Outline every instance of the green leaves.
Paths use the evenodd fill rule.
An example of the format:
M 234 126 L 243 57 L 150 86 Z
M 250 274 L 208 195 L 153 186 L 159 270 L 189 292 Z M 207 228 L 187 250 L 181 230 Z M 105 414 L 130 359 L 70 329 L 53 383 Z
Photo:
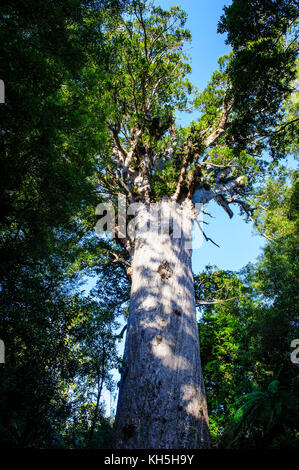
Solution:
M 165 162 L 162 169 L 156 171 L 156 172 L 152 179 L 152 184 L 151 189 L 153 200 L 159 200 L 165 195 L 170 195 L 174 193 L 176 187 L 177 181 L 179 174 L 178 170 L 176 170 L 172 163 Z
M 195 279 L 195 292 L 201 315 L 199 325 L 202 361 L 210 410 L 211 428 L 215 446 L 239 448 L 296 448 L 296 438 L 298 431 L 298 424 L 294 419 L 298 410 L 298 375 L 296 367 L 290 362 L 290 346 L 292 339 L 298 337 L 298 324 L 294 307 L 297 303 L 298 265 L 297 245 L 298 209 L 295 203 L 297 191 L 296 173 L 279 168 L 275 177 L 270 177 L 256 189 L 256 193 L 251 202 L 256 208 L 254 218 L 260 233 L 266 234 L 272 241 L 268 243 L 258 263 L 245 267 L 238 275 L 209 267 Z M 207 301 L 220 300 L 219 304 Z M 200 300 L 208 302 L 200 306 Z
M 286 33 L 290 25 L 298 16 L 298 6 L 295 1 L 283 0 L 255 0 L 251 1 L 247 0 L 234 0 L 231 6 L 224 8 L 224 14 L 221 18 L 218 25 L 218 31 L 221 33 L 228 32 L 227 39 L 228 43 L 233 45 L 234 49 L 238 49 L 257 38 L 275 38 Z
M 256 429 L 256 438 L 258 438 L 258 430 L 271 438 L 271 434 L 276 431 L 283 432 L 284 424 L 287 423 L 292 426 L 293 422 L 292 415 L 294 416 L 298 409 L 298 399 L 295 398 L 293 390 L 288 390 L 282 386 L 278 380 L 272 380 L 265 391 L 258 387 L 248 394 L 244 395 L 238 402 L 240 406 L 234 416 L 232 430 L 235 436 L 227 445 L 233 448 L 240 437 L 250 430 Z M 273 448 L 279 447 L 279 440 L 276 436 L 277 440 L 271 443 Z M 292 441 L 288 443 L 292 448 Z
M 153 7 L 147 7 L 145 3 L 138 1 L 128 8 L 128 17 L 120 23 L 115 24 L 112 30 L 107 31 L 105 39 L 110 42 L 113 59 L 107 71 L 106 80 L 105 95 L 113 110 L 110 117 L 112 121 L 126 123 L 129 129 L 138 125 L 144 127 L 151 137 L 152 131 L 148 125 L 152 118 L 165 115 L 173 116 L 175 109 L 182 109 L 186 106 L 188 90 L 190 90 L 190 84 L 184 77 L 190 70 L 189 64 L 184 63 L 182 51 L 184 42 L 190 39 L 190 34 L 184 30 L 185 14 L 178 8 L 172 8 L 169 12 Z
M 2 125 L 0 167 L 2 179 L 1 191 L 0 236 L 1 267 L 0 272 L 0 337 L 4 339 L 7 350 L 8 364 L 0 368 L 0 446 L 39 447 L 52 447 L 66 445 L 65 433 L 71 416 L 75 422 L 82 403 L 89 402 L 93 405 L 94 397 L 86 396 L 97 384 L 98 376 L 111 388 L 109 369 L 118 363 L 112 331 L 114 327 L 113 308 L 100 305 L 93 299 L 84 297 L 81 292 L 82 272 L 92 268 L 104 251 L 90 242 L 90 232 L 94 226 L 94 208 L 98 201 L 95 190 L 98 167 L 105 166 L 105 160 L 98 157 L 107 147 L 107 134 L 103 125 L 109 109 L 106 103 L 98 99 L 99 83 L 104 76 L 103 67 L 92 67 L 94 58 L 103 63 L 108 60 L 107 50 L 102 43 L 101 29 L 104 22 L 112 15 L 100 7 L 110 2 L 90 2 L 72 1 L 6 2 L 0 6 L 2 21 L 0 74 L 6 85 L 6 103 L 0 107 Z M 103 418 L 101 411 L 95 418 L 95 429 Z M 89 425 L 93 415 L 92 405 L 86 419 Z M 69 446 L 74 446 L 70 436 Z M 84 438 L 87 443 L 86 428 Z
M 281 106 L 292 90 L 291 86 L 295 76 L 296 44 L 293 28 L 298 18 L 298 5 L 292 1 L 260 1 L 234 0 L 231 6 L 224 8 L 224 13 L 219 24 L 218 31 L 222 33 L 228 32 L 228 42 L 233 48 L 233 54 L 227 70 L 231 84 L 231 94 L 234 100 L 233 106 L 234 118 L 230 125 L 230 137 L 228 141 L 258 152 L 269 146 L 275 158 L 283 155 L 268 137 L 280 121 L 281 117 Z M 257 140 L 250 143 L 253 135 L 257 135 Z

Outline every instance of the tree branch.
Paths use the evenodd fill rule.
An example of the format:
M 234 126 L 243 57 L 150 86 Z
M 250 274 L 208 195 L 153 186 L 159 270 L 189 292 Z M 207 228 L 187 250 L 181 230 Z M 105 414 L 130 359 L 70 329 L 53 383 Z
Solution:
M 116 338 L 114 339 L 123 339 L 124 334 L 127 329 L 127 325 L 125 325 L 122 329 L 120 333 L 114 337 Z
M 216 246 L 219 248 L 220 248 L 220 246 L 214 242 L 211 238 L 207 237 L 205 233 L 200 225 L 200 224 L 196 218 L 196 222 L 200 230 L 204 236 L 204 237 L 207 242 L 210 241 Z
M 232 108 L 233 102 L 232 100 L 230 103 L 224 103 L 222 107 L 222 113 L 217 129 L 213 132 L 207 137 L 206 137 L 202 143 L 203 147 L 206 148 L 210 147 L 211 145 L 215 143 L 218 138 L 224 133 L 228 118 L 229 114 Z
M 233 297 L 228 299 L 218 300 L 204 301 L 200 301 L 196 302 L 196 306 L 205 305 L 215 305 L 227 302 L 238 299 L 239 301 L 240 297 Z
M 130 149 L 127 153 L 127 155 L 124 164 L 124 173 L 126 174 L 130 165 L 133 155 L 135 151 L 140 138 L 142 133 L 142 129 L 138 129 L 135 134 L 134 138 L 133 139 L 130 143 L 131 143 Z
M 125 163 L 125 161 L 127 157 L 127 152 L 123 147 L 120 142 L 118 134 L 119 133 L 119 129 L 115 129 L 112 125 L 108 124 L 108 127 L 109 129 L 112 133 L 112 137 L 115 144 L 116 149 L 122 154 L 123 158 L 122 164 L 124 161 Z
M 120 263 L 124 264 L 129 267 L 131 267 L 131 263 L 130 263 L 126 260 L 120 256 L 115 252 L 109 251 L 109 254 L 114 257 L 114 261 L 113 259 L 112 263 Z
M 110 175 L 115 182 L 116 182 L 118 186 L 124 189 L 127 194 L 129 198 L 130 202 L 134 202 L 134 198 L 131 190 L 128 184 L 126 184 L 124 180 L 115 172 L 112 172 L 111 170 L 107 168 L 106 170 Z
M 179 178 L 176 189 L 175 193 L 173 194 L 171 198 L 173 201 L 177 201 L 178 198 L 181 190 L 181 187 L 184 181 L 187 168 L 189 159 L 189 155 L 185 155 L 183 161 L 181 169 Z
M 193 203 L 198 203 L 207 204 L 210 200 L 215 199 L 221 195 L 225 196 L 227 194 L 232 194 L 233 190 L 237 187 L 244 186 L 244 177 L 241 176 L 237 178 L 223 183 L 217 183 L 214 189 L 211 188 L 207 189 L 204 187 L 200 187 L 196 189 L 193 193 L 192 198 Z

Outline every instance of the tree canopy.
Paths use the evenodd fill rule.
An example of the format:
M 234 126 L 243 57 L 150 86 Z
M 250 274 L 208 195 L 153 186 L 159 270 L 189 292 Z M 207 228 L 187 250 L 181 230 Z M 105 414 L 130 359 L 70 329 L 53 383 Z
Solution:
M 51 1 L 30 0 L 25 2 L 7 1 L 1 2 L 1 46 L 0 77 L 5 83 L 5 104 L 0 104 L 1 129 L 0 248 L 0 338 L 6 345 L 6 365 L 0 364 L 0 447 L 111 447 L 111 419 L 106 417 L 102 399 L 104 388 L 116 392 L 110 370 L 123 367 L 117 353 L 117 341 L 123 337 L 120 329 L 126 321 L 129 296 L 131 251 L 135 240 L 120 238 L 116 226 L 116 239 L 99 241 L 94 234 L 96 204 L 109 200 L 118 211 L 117 194 L 125 195 L 128 202 L 154 203 L 166 197 L 179 204 L 186 198 L 206 204 L 213 199 L 232 217 L 231 205 L 235 203 L 268 242 L 259 262 L 236 274 L 212 267 L 195 277 L 196 300 L 201 313 L 199 327 L 213 441 L 216 447 L 258 448 L 295 447 L 298 430 L 294 417 L 298 409 L 297 366 L 289 361 L 290 344 L 296 335 L 298 324 L 294 311 L 297 274 L 298 186 L 297 175 L 280 168 L 280 160 L 298 149 L 298 99 L 295 91 L 298 5 L 293 1 L 233 0 L 219 21 L 219 33 L 226 33 L 233 52 L 219 59 L 219 67 L 204 90 L 199 93 L 189 81 L 190 68 L 185 46 L 192 36 L 185 27 L 186 15 L 178 6 L 166 11 L 147 0 Z M 199 117 L 183 129 L 176 123 L 176 112 L 196 110 Z M 82 292 L 88 276 L 95 278 L 95 287 L 87 294 Z

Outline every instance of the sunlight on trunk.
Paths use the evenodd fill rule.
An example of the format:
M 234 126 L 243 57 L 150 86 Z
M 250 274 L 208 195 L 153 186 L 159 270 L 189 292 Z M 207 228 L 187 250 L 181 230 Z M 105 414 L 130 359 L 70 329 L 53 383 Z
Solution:
M 124 358 L 125 365 L 120 386 L 120 392 L 115 427 L 116 448 L 158 448 L 170 449 L 179 448 L 205 448 L 209 446 L 207 409 L 201 368 L 192 271 L 191 266 L 191 241 L 194 216 L 191 200 L 182 204 L 179 211 L 172 211 L 170 201 L 164 200 L 162 204 L 164 210 L 168 208 L 172 214 L 173 223 L 169 230 L 160 226 L 159 233 L 151 227 L 147 227 L 137 239 L 133 260 L 133 269 L 129 319 Z M 144 210 L 139 215 L 139 221 L 150 222 L 148 212 Z M 175 233 L 181 224 L 182 232 L 180 237 L 175 237 Z

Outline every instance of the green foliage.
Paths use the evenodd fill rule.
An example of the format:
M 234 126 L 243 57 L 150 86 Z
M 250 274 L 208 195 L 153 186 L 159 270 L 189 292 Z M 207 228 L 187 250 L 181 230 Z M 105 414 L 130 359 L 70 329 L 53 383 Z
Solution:
M 231 6 L 224 8 L 224 14 L 219 22 L 218 31 L 222 33 L 227 32 L 227 42 L 233 46 L 233 55 L 227 71 L 231 81 L 231 95 L 233 99 L 233 110 L 235 115 L 230 127 L 228 142 L 232 145 L 248 146 L 252 150 L 260 151 L 265 147 L 270 146 L 273 158 L 280 158 L 283 153 L 272 141 L 271 136 L 281 118 L 283 102 L 292 90 L 291 86 L 296 74 L 296 25 L 298 17 L 298 4 L 294 1 L 234 0 Z M 252 143 L 252 138 L 255 134 L 263 137 Z
M 288 152 L 296 152 L 296 113 L 298 104 L 294 96 L 286 100 L 295 76 L 294 19 L 296 12 L 293 2 L 249 2 L 235 0 L 220 22 L 220 31 L 226 31 L 234 53 L 219 60 L 220 70 L 214 73 L 206 89 L 195 97 L 195 106 L 200 112 L 199 119 L 190 128 L 173 131 L 175 111 L 187 109 L 193 88 L 187 78 L 190 69 L 184 51 L 184 43 L 190 40 L 190 34 L 185 28 L 186 14 L 176 6 L 167 11 L 143 1 L 31 1 L 24 2 L 6 1 L 0 5 L 2 24 L 0 32 L 1 54 L 0 76 L 6 87 L 6 104 L 1 106 L 0 169 L 2 180 L 0 192 L 0 337 L 6 344 L 6 365 L 0 365 L 0 447 L 79 447 L 108 448 L 111 444 L 112 421 L 106 417 L 102 404 L 103 389 L 115 391 L 110 370 L 120 365 L 116 350 L 116 319 L 126 313 L 130 284 L 125 264 L 117 263 L 112 251 L 127 261 L 129 254 L 113 242 L 96 240 L 91 235 L 94 225 L 94 207 L 102 200 L 96 191 L 105 188 L 113 202 L 119 189 L 108 170 L 118 171 L 112 148 L 112 135 L 122 127 L 124 133 L 119 142 L 124 147 L 139 128 L 143 132 L 132 160 L 134 171 L 141 168 L 140 156 L 147 154 L 154 162 L 150 185 L 151 196 L 154 201 L 174 192 L 187 145 L 192 135 L 197 141 L 190 151 L 216 165 L 231 165 L 231 178 L 246 175 L 247 185 L 242 194 L 247 196 L 252 189 L 257 209 L 253 215 L 257 226 L 271 241 L 257 266 L 249 266 L 242 275 L 210 269 L 196 280 L 197 300 L 226 300 L 217 305 L 203 306 L 200 328 L 203 362 L 210 408 L 211 427 L 214 443 L 237 447 L 286 446 L 286 435 L 292 446 L 297 429 L 291 418 L 297 409 L 296 378 L 289 357 L 289 345 L 295 334 L 293 306 L 298 270 L 295 232 L 298 226 L 298 185 L 293 177 L 280 170 L 276 180 L 268 179 L 265 186 L 254 186 L 257 176 L 265 177 L 261 150 L 269 146 L 275 159 Z M 214 131 L 219 123 L 222 103 L 233 106 L 232 119 L 223 136 L 202 156 L 200 135 Z M 86 276 L 97 276 L 97 283 L 88 297 L 81 291 Z M 186 175 L 191 177 L 195 169 L 196 160 L 187 167 Z M 263 139 L 253 143 L 250 134 L 259 132 Z M 213 175 L 206 173 L 206 184 L 213 186 Z
M 229 77 L 227 67 L 233 54 L 229 54 L 218 59 L 219 69 L 213 73 L 207 86 L 201 93 L 197 93 L 194 100 L 195 108 L 199 110 L 201 114 L 197 124 L 198 128 L 202 130 L 211 129 L 216 129 L 221 113 L 223 101 L 227 95 L 227 91 L 229 83 Z
M 279 380 L 272 380 L 264 392 L 260 387 L 254 387 L 255 390 L 245 395 L 237 401 L 239 407 L 233 418 L 232 427 L 225 437 L 228 447 L 233 447 L 240 441 L 247 439 L 251 445 L 262 448 L 269 446 L 272 448 L 289 448 L 296 447 L 296 437 L 289 431 L 296 426 L 296 415 L 299 405 L 294 388 L 294 384 L 290 384 L 290 387 L 285 388 L 280 384 Z M 288 431 L 286 432 L 285 426 L 288 425 Z
M 250 391 L 250 381 L 240 363 L 240 355 L 243 348 L 242 343 L 242 327 L 246 322 L 246 313 L 239 314 L 239 304 L 243 303 L 246 311 L 247 304 L 245 295 L 246 289 L 234 273 L 219 271 L 208 267 L 206 272 L 199 275 L 195 280 L 196 300 L 212 301 L 221 300 L 226 302 L 201 306 L 202 315 L 199 324 L 201 351 L 201 359 L 203 366 L 209 411 L 210 429 L 212 441 L 216 443 L 226 423 L 227 418 L 231 413 L 231 406 L 237 398 L 239 390 Z
M 151 189 L 154 200 L 158 200 L 162 198 L 162 197 L 166 195 L 170 195 L 174 193 L 179 175 L 179 172 L 174 167 L 171 163 L 165 163 L 161 169 L 157 170 L 152 180 L 152 184 Z
M 293 28 L 296 20 L 296 8 L 289 8 L 286 4 L 234 1 L 231 7 L 226 8 L 219 26 L 220 32 L 228 32 L 228 39 L 233 48 L 231 53 L 219 59 L 219 70 L 214 72 L 206 88 L 200 93 L 195 92 L 192 105 L 199 111 L 199 118 L 186 130 L 182 140 L 174 123 L 176 110 L 191 110 L 189 96 L 194 90 L 188 79 L 190 68 L 184 49 L 185 42 L 190 40 L 190 34 L 185 28 L 186 14 L 176 6 L 165 12 L 150 2 L 135 1 L 128 6 L 120 22 L 112 18 L 107 29 L 103 33 L 103 38 L 114 60 L 106 61 L 100 87 L 100 94 L 106 105 L 107 123 L 110 133 L 104 159 L 109 175 L 103 166 L 99 175 L 99 183 L 109 192 L 114 193 L 122 186 L 121 190 L 140 198 L 157 200 L 174 193 L 177 186 L 178 176 L 186 157 L 190 164 L 198 165 L 204 161 L 232 169 L 231 178 L 245 175 L 247 183 L 238 189 L 240 197 L 247 196 L 257 178 L 269 168 L 269 159 L 262 151 L 271 150 L 273 162 L 284 156 L 292 145 L 291 141 L 297 128 L 296 119 L 288 120 L 291 116 L 287 102 L 294 83 L 296 68 L 296 51 Z M 251 14 L 247 16 L 259 25 L 263 22 L 263 28 L 255 27 L 248 36 L 246 28 L 242 26 L 240 35 L 236 26 L 239 11 L 243 8 Z M 213 176 L 217 171 L 208 170 L 205 183 L 213 187 Z M 184 181 L 178 188 L 187 193 L 192 185 Z M 213 143 L 206 146 L 207 138 L 219 130 L 219 135 L 212 139 Z M 100 66 L 95 54 L 91 59 L 95 70 Z M 127 188 L 119 184 L 117 175 L 121 175 Z M 277 21 L 275 14 L 282 17 Z M 127 168 L 128 161 L 132 167 Z
M 48 1 L 10 2 L 1 2 L 1 58 L 0 75 L 6 86 L 5 104 L 0 107 L 2 127 L 0 143 L 1 148 L 0 167 L 2 179 L 1 191 L 0 236 L 1 267 L 0 272 L 0 338 L 4 340 L 6 348 L 6 364 L 0 366 L 0 447 L 60 447 L 77 445 L 71 434 L 79 434 L 74 424 L 84 405 L 89 405 L 85 416 L 87 425 L 79 438 L 87 445 L 100 446 L 105 442 L 100 429 L 106 429 L 109 437 L 110 427 L 101 407 L 101 394 L 104 386 L 112 390 L 110 370 L 118 364 L 113 332 L 116 326 L 111 302 L 111 308 L 83 295 L 80 289 L 81 275 L 94 257 L 102 255 L 106 251 L 99 246 L 90 246 L 88 231 L 94 227 L 94 208 L 97 203 L 95 184 L 100 152 L 104 151 L 107 134 L 102 124 L 107 111 L 104 103 L 95 98 L 103 72 L 99 67 L 95 70 L 90 65 L 95 55 L 102 62 L 109 60 L 109 51 L 101 39 L 101 29 L 109 17 L 118 14 L 121 2 Z M 67 431 L 71 419 L 73 423 L 72 430 Z
M 240 48 L 248 43 L 253 42 L 258 38 L 276 38 L 286 32 L 292 22 L 297 19 L 298 7 L 295 1 L 281 0 L 267 0 L 263 1 L 259 0 L 234 0 L 231 6 L 224 7 L 224 15 L 221 17 L 218 28 L 219 32 L 228 32 L 227 41 L 236 49 Z
M 298 436 L 298 375 L 297 366 L 290 362 L 290 345 L 292 340 L 298 337 L 298 323 L 294 306 L 297 302 L 298 282 L 297 234 L 298 220 L 298 208 L 294 207 L 294 196 L 297 191 L 296 172 L 291 173 L 279 168 L 276 178 L 269 178 L 257 189 L 253 200 L 257 208 L 255 218 L 259 230 L 267 234 L 272 241 L 268 243 L 261 258 L 257 264 L 247 266 L 239 275 L 210 268 L 196 279 L 195 285 L 198 302 L 202 299 L 207 300 L 221 299 L 221 303 L 201 306 L 202 314 L 199 325 L 201 344 L 201 353 L 208 398 L 212 437 L 215 446 L 239 448 L 267 448 L 296 447 Z
M 189 65 L 183 60 L 185 56 L 182 52 L 184 42 L 190 39 L 190 33 L 184 29 L 186 14 L 176 6 L 168 12 L 139 0 L 127 9 L 127 17 L 120 23 L 114 22 L 104 39 L 111 44 L 114 52 L 113 59 L 107 67 L 105 80 L 102 85 L 103 96 L 111 107 L 111 119 L 115 122 L 125 122 L 129 129 L 138 123 L 147 128 L 150 137 L 155 137 L 151 119 L 159 117 L 163 121 L 172 117 L 175 109 L 183 110 L 187 103 L 187 93 L 191 86 L 184 76 L 190 71 Z
M 107 164 L 113 172 L 119 171 L 119 162 L 117 163 L 114 138 L 117 134 L 116 148 L 128 151 L 138 133 L 138 144 L 132 157 L 131 167 L 137 172 L 143 168 L 143 154 L 160 162 L 149 175 L 151 186 L 150 190 L 154 199 L 173 192 L 177 171 L 176 165 L 167 165 L 162 169 L 163 158 L 172 146 L 174 156 L 180 144 L 171 141 L 169 134 L 175 119 L 175 111 L 187 109 L 192 87 L 187 77 L 190 70 L 184 51 L 184 44 L 190 40 L 190 33 L 184 27 L 186 15 L 179 7 L 172 7 L 169 11 L 165 11 L 149 2 L 137 1 L 126 9 L 126 13 L 121 21 L 112 21 L 104 35 L 104 39 L 110 46 L 113 59 L 104 66 L 105 72 L 100 88 L 101 99 L 106 103 L 108 115 L 107 124 L 112 134 L 110 139 L 107 154 Z M 99 176 L 99 183 L 115 192 L 115 184 L 112 177 L 108 181 L 104 167 Z M 134 175 L 125 175 L 134 194 L 138 195 L 138 190 L 131 179 Z M 100 66 L 96 59 L 95 67 Z
M 276 177 L 269 177 L 261 184 L 255 187 L 251 197 L 252 201 L 256 208 L 254 212 L 254 220 L 257 228 L 263 231 L 267 235 L 277 241 L 283 243 L 286 236 L 290 242 L 292 238 L 295 243 L 296 235 L 296 231 L 298 227 L 298 208 L 296 204 L 298 192 L 298 172 L 294 171 L 290 171 L 279 167 L 274 173 Z
M 94 111 L 83 92 L 95 85 L 84 70 L 91 47 L 89 42 L 95 35 L 91 29 L 83 28 L 84 21 L 83 16 L 84 2 L 43 2 L 9 2 L 2 3 L 0 11 L 3 22 L 0 33 L 2 56 L 0 74 L 5 83 L 6 91 L 6 102 L 0 109 L 2 128 L 0 143 L 1 147 L 0 169 L 3 180 L 0 197 L 1 201 L 0 227 L 1 233 L 1 253 L 4 257 L 6 270 L 12 268 L 17 262 L 24 263 L 28 252 L 31 259 L 35 249 L 39 258 L 49 247 L 49 233 L 71 219 L 82 202 L 88 199 L 92 202 L 93 186 L 91 182 L 100 148 L 99 142 L 103 139 L 103 128 L 100 124 L 103 119 L 104 110 L 98 105 Z M 97 124 L 97 133 L 91 125 L 92 120 Z M 91 9 L 96 17 L 97 9 Z M 86 41 L 86 47 L 82 48 L 82 42 Z

